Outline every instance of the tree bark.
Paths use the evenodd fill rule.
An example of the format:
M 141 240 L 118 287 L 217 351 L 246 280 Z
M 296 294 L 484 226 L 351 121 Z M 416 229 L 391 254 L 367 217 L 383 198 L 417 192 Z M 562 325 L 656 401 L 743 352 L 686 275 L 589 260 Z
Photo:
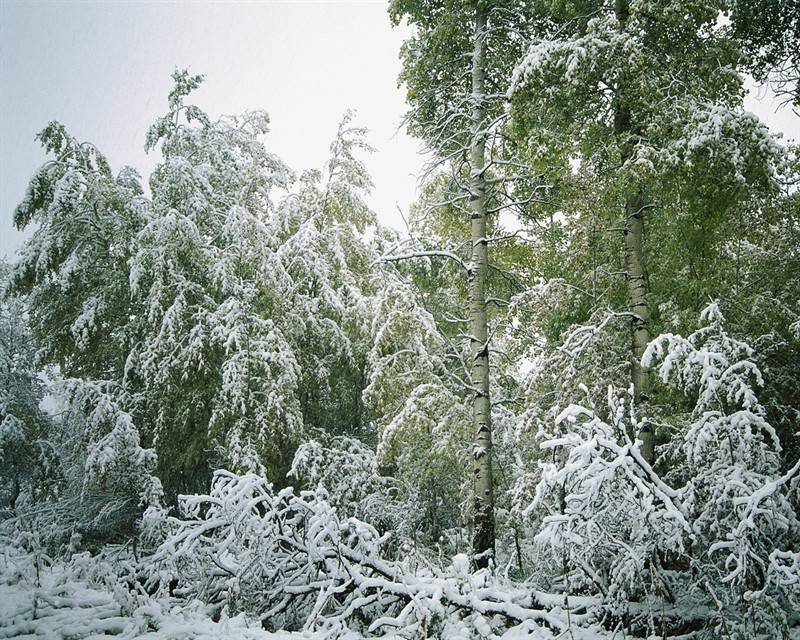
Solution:
M 643 266 L 643 234 L 645 203 L 640 194 L 637 193 L 626 198 L 625 209 L 626 220 L 625 233 L 626 277 L 629 309 L 633 315 L 631 322 L 631 378 L 633 390 L 633 401 L 639 407 L 645 405 L 649 398 L 649 373 L 640 363 L 649 340 L 649 322 L 650 314 L 647 299 L 647 288 L 646 277 Z M 654 458 L 654 433 L 650 424 L 644 422 L 638 435 L 642 442 L 641 452 L 646 461 L 652 465 Z
M 479 568 L 486 567 L 494 554 L 495 534 L 490 391 L 489 378 L 489 354 L 486 291 L 488 261 L 485 161 L 485 53 L 486 13 L 480 5 L 476 10 L 472 64 L 472 98 L 470 150 L 470 199 L 472 252 L 469 271 L 470 326 L 472 404 L 474 476 L 472 549 L 474 565 Z
M 625 220 L 624 229 L 626 278 L 629 310 L 633 315 L 631 322 L 631 381 L 633 389 L 633 401 L 637 408 L 646 404 L 649 398 L 649 373 L 641 364 L 641 359 L 649 340 L 650 309 L 647 300 L 647 284 L 644 266 L 643 248 L 644 220 L 647 205 L 639 185 L 629 185 L 625 198 L 624 211 Z M 621 163 L 623 167 L 632 155 L 632 142 L 630 138 L 634 130 L 633 118 L 629 106 L 625 104 L 624 84 L 622 81 L 616 90 L 614 114 L 614 132 L 621 144 Z M 645 422 L 637 437 L 642 440 L 641 453 L 647 462 L 652 464 L 654 460 L 654 433 L 651 425 Z M 615 12 L 621 31 L 629 16 L 628 0 L 615 0 Z M 635 435 L 629 432 L 631 438 Z

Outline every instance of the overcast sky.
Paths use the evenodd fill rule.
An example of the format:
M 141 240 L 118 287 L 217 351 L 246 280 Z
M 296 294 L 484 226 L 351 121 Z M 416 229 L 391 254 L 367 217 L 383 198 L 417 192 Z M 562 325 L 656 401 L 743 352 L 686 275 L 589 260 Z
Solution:
M 187 67 L 207 78 L 192 100 L 213 116 L 264 108 L 271 116 L 271 132 L 266 139 L 268 146 L 296 170 L 321 166 L 328 156 L 328 146 L 347 107 L 358 110 L 357 122 L 371 129 L 369 140 L 378 150 L 367 162 L 375 183 L 372 204 L 384 222 L 402 225 L 394 203 L 406 209 L 415 196 L 416 175 L 422 163 L 417 142 L 398 129 L 405 111 L 403 91 L 397 87 L 399 47 L 409 31 L 391 28 L 384 2 L 158 2 L 0 2 L 0 88 L 0 255 L 13 253 L 22 240 L 11 224 L 12 210 L 23 197 L 29 176 L 45 159 L 33 137 L 51 119 L 62 121 L 76 138 L 92 142 L 108 157 L 115 171 L 123 164 L 133 165 L 146 177 L 158 158 L 143 152 L 145 132 L 154 119 L 164 113 L 174 67 Z
M 321 166 L 340 117 L 349 106 L 358 110 L 358 123 L 371 128 L 370 142 L 379 150 L 367 161 L 376 185 L 372 203 L 383 223 L 402 226 L 395 204 L 406 210 L 415 197 L 416 176 L 422 163 L 417 142 L 398 129 L 405 109 L 403 90 L 397 87 L 399 47 L 409 31 L 390 27 L 384 0 L 343 1 L 183 2 L 48 2 L 0 0 L 0 256 L 13 253 L 23 237 L 12 228 L 12 211 L 23 195 L 30 175 L 45 159 L 33 137 L 49 120 L 60 120 L 77 139 L 91 141 L 107 156 L 115 170 L 128 163 L 147 176 L 158 158 L 143 152 L 144 134 L 154 119 L 164 113 L 174 67 L 186 67 L 207 77 L 193 100 L 213 117 L 263 107 L 273 120 L 267 145 L 296 170 Z M 800 119 L 786 111 L 776 115 L 770 99 L 749 99 L 747 106 L 776 129 L 794 138 L 800 137 Z

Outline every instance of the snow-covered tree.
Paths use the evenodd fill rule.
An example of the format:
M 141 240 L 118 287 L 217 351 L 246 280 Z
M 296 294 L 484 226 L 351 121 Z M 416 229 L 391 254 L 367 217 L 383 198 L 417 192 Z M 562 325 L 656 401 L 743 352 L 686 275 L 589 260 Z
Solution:
M 28 315 L 23 300 L 12 298 L 0 302 L 0 509 L 13 508 L 21 493 L 40 494 L 47 488 L 42 485 L 53 457 L 46 441 L 50 421 L 40 407 L 44 392 L 44 386 L 38 375 L 36 367 L 36 346 L 28 324 Z M 0 261 L 0 287 L 5 286 L 8 276 L 9 266 Z
M 471 394 L 473 479 L 472 508 L 474 557 L 479 567 L 488 564 L 495 550 L 494 484 L 491 419 L 492 415 L 490 356 L 494 327 L 490 326 L 489 277 L 491 270 L 489 251 L 499 214 L 519 210 L 521 203 L 534 199 L 541 186 L 528 167 L 516 161 L 511 140 L 503 134 L 506 115 L 504 99 L 514 62 L 520 55 L 531 12 L 525 2 L 422 2 L 415 0 L 396 0 L 390 4 L 390 15 L 395 25 L 404 19 L 416 28 L 413 36 L 402 46 L 403 70 L 399 79 L 407 85 L 410 110 L 407 119 L 410 131 L 424 140 L 432 153 L 432 167 L 445 167 L 449 181 L 443 202 L 432 203 L 429 212 L 444 207 L 459 212 L 463 221 L 465 257 L 460 259 L 451 251 L 412 251 L 407 257 L 430 255 L 456 260 L 465 273 L 467 294 L 463 304 L 464 334 L 470 348 L 468 385 Z
M 36 229 L 21 251 L 21 257 L 12 267 L 8 294 L 28 297 L 31 327 L 45 361 L 59 365 L 64 376 L 104 378 L 120 378 L 125 365 L 125 356 L 137 339 L 138 324 L 132 316 L 127 263 L 132 253 L 135 234 L 145 225 L 150 208 L 135 170 L 125 166 L 115 177 L 104 157 L 93 145 L 76 141 L 58 122 L 52 122 L 37 136 L 45 150 L 52 157 L 31 178 L 25 198 L 15 211 L 14 222 L 19 229 L 31 227 Z
M 353 127 L 349 113 L 338 130 L 325 171 L 307 171 L 299 180 L 262 142 L 270 121 L 263 111 L 214 120 L 185 100 L 203 79 L 177 70 L 167 113 L 148 130 L 147 149 L 159 149 L 162 158 L 149 180 L 151 196 L 146 198 L 135 174 L 127 168 L 115 179 L 100 152 L 69 137 L 60 125 L 52 124 L 39 137 L 56 158 L 37 172 L 16 215 L 17 225 L 39 224 L 13 272 L 11 293 L 30 296 L 34 331 L 42 340 L 44 361 L 60 365 L 63 375 L 101 386 L 111 402 L 129 417 L 145 447 L 152 444 L 159 456 L 157 469 L 170 494 L 204 486 L 215 463 L 282 476 L 306 428 L 320 428 L 341 434 L 366 432 L 361 396 L 367 352 L 371 346 L 369 296 L 380 287 L 373 271 L 376 256 L 362 232 L 375 221 L 363 197 L 372 184 L 357 153 L 368 149 L 363 128 Z M 109 434 L 96 432 L 92 443 Z
M 666 333 L 647 345 L 643 366 L 656 366 L 663 381 L 673 383 L 695 401 L 694 411 L 664 427 L 676 431 L 659 464 L 667 471 L 661 475 L 642 455 L 642 442 L 628 437 L 643 422 L 629 396 L 609 389 L 607 408 L 601 411 L 591 403 L 570 405 L 538 433 L 540 446 L 547 455 L 539 464 L 537 487 L 526 494 L 524 484 L 518 485 L 517 506 L 523 515 L 539 519 L 541 528 L 536 540 L 549 559 L 552 573 L 563 578 L 562 588 L 601 593 L 612 617 L 623 616 L 632 627 L 656 629 L 684 623 L 686 607 L 708 606 L 708 613 L 697 618 L 712 632 L 747 635 L 750 628 L 769 634 L 786 626 L 781 611 L 796 596 L 791 585 L 791 556 L 800 528 L 788 495 L 797 489 L 799 463 L 782 475 L 778 455 L 780 448 L 774 429 L 765 420 L 755 390 L 762 380 L 749 346 L 727 334 L 718 305 L 712 303 L 701 315 L 702 327 L 686 338 Z
M 540 30 L 516 68 L 509 93 L 517 131 L 529 151 L 530 163 L 549 163 L 561 168 L 559 182 L 574 183 L 574 174 L 584 174 L 600 199 L 605 221 L 600 231 L 622 230 L 621 260 L 614 260 L 605 270 L 623 275 L 626 292 L 623 310 L 630 313 L 630 366 L 635 402 L 646 402 L 650 395 L 649 375 L 639 362 L 651 335 L 655 305 L 648 295 L 651 275 L 657 271 L 665 233 L 676 239 L 697 238 L 702 246 L 710 234 L 708 219 L 721 220 L 734 215 L 754 193 L 776 193 L 778 175 L 785 169 L 785 153 L 757 118 L 742 109 L 741 52 L 728 27 L 717 19 L 729 3 L 686 0 L 664 4 L 637 0 L 612 1 L 601 0 L 578 5 L 556 1 L 542 3 L 543 20 Z M 646 458 L 654 460 L 653 430 L 645 430 Z M 582 193 L 568 188 L 560 194 L 567 201 Z M 679 221 L 677 232 L 661 226 Z M 645 242 L 645 219 L 650 229 Z
M 267 150 L 258 137 L 267 131 L 268 117 L 259 112 L 212 121 L 198 108 L 184 104 L 184 99 L 202 78 L 178 72 L 170 99 L 170 110 L 148 132 L 148 147 L 160 143 L 163 158 L 150 180 L 153 216 L 136 237 L 136 252 L 132 258 L 130 278 L 133 294 L 141 297 L 146 326 L 144 338 L 127 356 L 126 379 L 141 381 L 141 394 L 159 451 L 182 450 L 182 456 L 172 455 L 161 461 L 162 472 L 172 476 L 200 472 L 201 478 L 186 478 L 187 486 L 204 484 L 209 448 L 222 447 L 221 457 L 238 469 L 260 469 L 279 460 L 288 442 L 296 441 L 303 422 L 296 396 L 299 368 L 283 333 L 271 317 L 282 296 L 276 281 L 285 275 L 277 255 L 278 241 L 269 225 L 273 209 L 272 189 L 287 185 L 291 175 L 287 167 Z

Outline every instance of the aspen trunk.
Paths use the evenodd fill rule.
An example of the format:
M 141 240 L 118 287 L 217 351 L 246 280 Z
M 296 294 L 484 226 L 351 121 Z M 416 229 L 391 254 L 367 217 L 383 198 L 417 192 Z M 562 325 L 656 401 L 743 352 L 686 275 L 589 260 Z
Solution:
M 628 198 L 625 204 L 626 225 L 624 234 L 625 240 L 626 273 L 629 307 L 634 316 L 631 321 L 631 341 L 632 363 L 631 371 L 635 402 L 645 402 L 648 398 L 648 373 L 641 365 L 641 359 L 649 339 L 649 310 L 646 294 L 646 280 L 642 262 L 644 204 L 639 194 Z
M 492 459 L 491 414 L 489 379 L 489 357 L 486 294 L 486 281 L 488 266 L 488 247 L 486 235 L 485 131 L 484 93 L 485 71 L 484 66 L 486 15 L 480 6 L 476 11 L 472 65 L 472 97 L 470 163 L 470 199 L 472 251 L 469 272 L 470 319 L 472 407 L 474 439 L 473 451 L 474 465 L 472 550 L 476 567 L 486 567 L 494 553 L 495 534 Z
M 626 198 L 625 209 L 626 220 L 625 229 L 625 243 L 626 275 L 629 309 L 634 315 L 631 321 L 631 375 L 633 390 L 633 401 L 638 406 L 644 405 L 649 397 L 649 373 L 640 363 L 649 340 L 649 308 L 647 300 L 646 278 L 643 266 L 643 236 L 645 203 L 641 195 L 637 194 Z M 648 462 L 652 463 L 654 458 L 654 434 L 650 425 L 644 424 L 638 436 L 643 442 L 641 453 Z
M 647 284 L 644 266 L 643 247 L 644 222 L 646 203 L 638 185 L 630 185 L 625 199 L 624 210 L 625 220 L 624 229 L 626 278 L 629 310 L 633 315 L 631 322 L 631 381 L 633 389 L 633 402 L 638 407 L 644 405 L 649 397 L 649 372 L 641 366 L 641 359 L 649 340 L 649 326 L 650 312 L 647 300 Z M 622 142 L 621 162 L 623 166 L 632 154 L 632 142 L 629 135 L 634 131 L 631 111 L 625 103 L 623 82 L 616 90 L 614 117 L 614 133 Z M 644 423 L 637 437 L 643 441 L 641 450 L 643 457 L 651 464 L 654 460 L 654 433 L 651 425 Z M 615 0 L 615 11 L 620 30 L 624 29 L 629 13 L 628 0 Z

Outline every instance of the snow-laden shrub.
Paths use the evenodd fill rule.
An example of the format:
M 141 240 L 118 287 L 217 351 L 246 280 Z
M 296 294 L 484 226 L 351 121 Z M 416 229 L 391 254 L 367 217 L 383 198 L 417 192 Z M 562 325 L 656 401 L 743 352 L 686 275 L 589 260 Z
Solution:
M 686 555 L 693 540 L 691 522 L 677 492 L 664 483 L 642 456 L 639 441 L 631 442 L 627 435 L 631 425 L 636 429 L 638 421 L 627 397 L 609 388 L 607 407 L 603 409 L 610 419 L 602 419 L 594 406 L 570 405 L 557 416 L 553 431 L 540 433 L 541 448 L 549 454 L 549 461 L 541 463 L 539 480 L 530 503 L 520 511 L 523 516 L 540 515 L 540 528 L 535 540 L 551 571 L 564 581 L 559 586 L 569 592 L 601 593 L 609 611 L 624 612 L 629 601 L 661 595 L 670 598 L 663 559 Z
M 84 493 L 108 492 L 132 501 L 134 510 L 160 504 L 163 493 L 160 480 L 153 475 L 157 460 L 154 450 L 141 446 L 139 431 L 130 414 L 123 409 L 125 391 L 112 382 L 69 379 L 64 382 L 63 392 L 69 400 L 71 409 L 75 413 L 83 441 L 87 443 L 85 457 Z
M 755 618 L 769 614 L 759 623 L 783 625 L 782 609 L 791 601 L 797 607 L 800 579 L 797 569 L 797 545 L 800 540 L 800 523 L 787 493 L 798 489 L 799 460 L 786 474 L 781 474 L 779 439 L 756 395 L 756 388 L 763 385 L 763 376 L 753 360 L 755 354 L 750 346 L 727 333 L 719 304 L 711 303 L 701 314 L 702 327 L 685 338 L 667 333 L 651 342 L 642 359 L 646 367 L 660 363 L 657 371 L 663 383 L 676 385 L 697 400 L 693 411 L 679 438 L 672 439 L 668 453 L 675 462 L 669 477 L 684 482 L 680 497 L 689 510 L 698 542 L 693 552 L 708 578 L 702 585 L 719 610 L 717 631 L 741 627 L 743 635 L 756 627 Z
M 535 592 L 497 580 L 487 570 L 469 574 L 469 557 L 460 554 L 444 569 L 413 567 L 406 560 L 385 560 L 384 548 L 391 534 L 380 535 L 374 527 L 357 519 L 340 516 L 320 492 L 294 492 L 290 487 L 276 492 L 264 478 L 251 474 L 240 476 L 224 470 L 215 472 L 210 495 L 180 496 L 180 517 L 168 518 L 172 532 L 153 557 L 163 578 L 172 575 L 179 581 L 174 593 L 186 599 L 196 598 L 213 606 L 219 614 L 245 611 L 259 617 L 266 628 L 314 630 L 335 639 L 346 629 L 379 635 L 400 633 L 400 637 L 476 638 L 514 626 L 545 622 L 553 629 L 563 629 L 568 624 L 559 616 L 540 609 Z M 542 638 L 554 637 L 548 631 Z
M 40 408 L 40 403 L 44 393 L 43 385 L 37 374 L 35 362 L 37 348 L 30 329 L 27 308 L 21 299 L 1 299 L 8 280 L 8 266 L 0 259 L 0 519 L 12 512 L 16 502 L 23 494 L 40 497 L 45 492 L 50 468 L 53 462 L 52 453 L 44 439 L 50 426 L 50 420 Z
M 419 536 L 431 545 L 459 527 L 466 519 L 464 506 L 469 497 L 471 459 L 468 403 L 465 399 L 463 360 L 465 356 L 440 331 L 433 316 L 421 304 L 413 289 L 398 279 L 390 282 L 376 297 L 371 315 L 373 343 L 367 358 L 368 383 L 362 394 L 365 407 L 374 421 L 378 434 L 376 458 L 382 471 L 399 479 L 411 488 L 419 502 Z
M 336 562 L 338 544 L 343 543 L 355 554 L 354 561 L 375 555 L 384 540 L 374 529 L 356 520 L 340 521 L 333 507 L 314 492 L 304 492 L 296 496 L 290 487 L 276 493 L 265 479 L 253 474 L 239 476 L 227 471 L 217 471 L 214 476 L 210 495 L 179 496 L 180 518 L 169 518 L 173 532 L 156 553 L 155 560 L 169 566 L 180 581 L 179 594 L 233 610 L 245 609 L 256 613 L 280 627 L 298 627 L 311 615 L 317 598 L 322 600 L 328 561 Z
M 43 489 L 35 492 L 27 491 L 21 494 L 10 517 L 0 526 L 0 532 L 13 537 L 34 535 L 50 555 L 65 555 L 74 543 L 81 548 L 96 551 L 107 543 L 130 542 L 136 538 L 141 514 L 148 509 L 161 511 L 161 483 L 152 474 L 155 464 L 155 456 L 152 450 L 142 446 L 137 429 L 128 413 L 121 410 L 115 396 L 119 390 L 107 383 L 81 381 L 73 379 L 54 383 L 52 389 L 65 403 L 59 415 L 51 419 L 50 428 L 40 441 L 40 446 L 47 449 L 49 462 Z
M 660 426 L 676 430 L 668 443 L 662 446 L 656 466 L 650 466 L 628 434 L 637 432 L 641 421 L 625 395 L 609 389 L 607 409 L 600 411 L 590 402 L 565 408 L 555 420 L 553 427 L 539 431 L 540 446 L 550 459 L 540 464 L 538 484 L 527 506 L 518 506 L 524 515 L 544 512 L 537 540 L 554 573 L 567 580 L 563 587 L 602 594 L 608 609 L 634 626 L 657 629 L 676 618 L 686 621 L 694 615 L 712 636 L 750 637 L 749 633 L 779 633 L 785 626 L 784 611 L 797 602 L 798 557 L 795 551 L 800 527 L 786 492 L 797 490 L 800 461 L 782 476 L 779 463 L 780 444 L 757 399 L 755 386 L 761 384 L 761 373 L 752 361 L 752 349 L 726 333 L 719 307 L 713 303 L 701 314 L 703 326 L 686 338 L 668 333 L 650 342 L 642 361 L 648 368 L 660 364 L 658 371 L 664 384 L 674 384 L 696 400 L 693 412 L 675 424 Z M 680 610 L 680 605 L 693 606 L 693 614 Z
M 322 438 L 304 443 L 297 449 L 289 474 L 291 478 L 299 482 L 302 488 L 320 491 L 341 516 L 352 517 L 370 523 L 380 531 L 391 531 L 394 535 L 409 538 L 419 524 L 418 507 L 415 503 L 411 488 L 397 479 L 379 474 L 375 452 L 362 442 L 353 438 L 341 437 L 326 438 L 320 434 Z

